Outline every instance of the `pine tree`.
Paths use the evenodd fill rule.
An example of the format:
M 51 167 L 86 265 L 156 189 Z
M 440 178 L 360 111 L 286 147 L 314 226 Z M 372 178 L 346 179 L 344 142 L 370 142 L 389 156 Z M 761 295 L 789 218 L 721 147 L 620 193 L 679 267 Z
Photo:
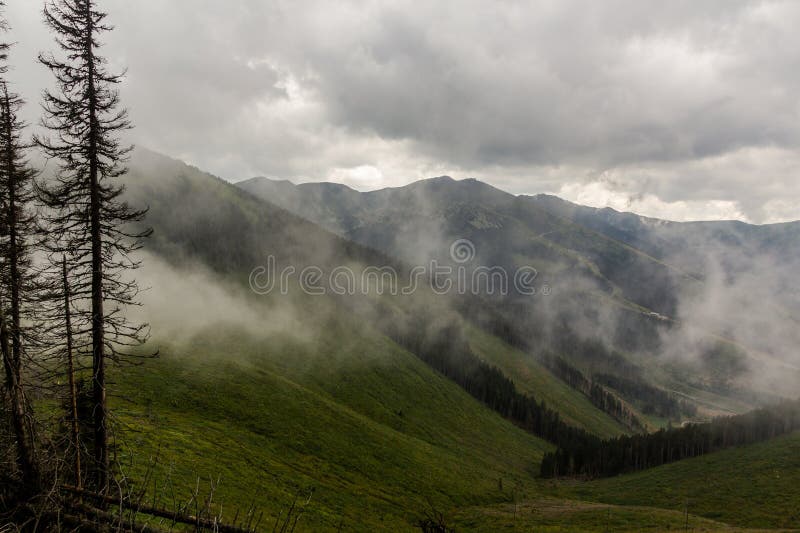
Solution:
M 33 186 L 34 171 L 28 165 L 25 154 L 28 145 L 21 139 L 25 124 L 18 118 L 18 111 L 24 101 L 8 88 L 6 59 L 10 45 L 3 43 L 0 47 L 0 163 L 0 275 L 0 342 L 12 423 L 17 446 L 17 463 L 25 489 L 35 489 L 39 482 L 39 469 L 36 454 L 36 440 L 32 409 L 26 397 L 24 363 L 29 355 L 27 346 L 33 342 L 33 319 L 31 301 L 35 282 L 30 259 L 32 238 L 36 228 L 31 206 L 34 197 Z M 6 29 L 4 20 L 0 25 Z
M 108 72 L 105 58 L 99 55 L 100 35 L 113 29 L 105 21 L 107 14 L 98 10 L 94 0 L 52 0 L 45 5 L 44 17 L 65 57 L 61 60 L 50 54 L 41 54 L 39 59 L 57 79 L 57 92 L 46 91 L 44 95 L 42 125 L 51 131 L 51 137 L 39 137 L 35 140 L 47 155 L 60 161 L 57 176 L 41 186 L 43 203 L 50 209 L 51 251 L 65 254 L 68 258 L 71 294 L 76 311 L 73 316 L 73 328 L 77 336 L 83 331 L 89 336 L 92 362 L 93 443 L 95 488 L 101 492 L 107 490 L 109 481 L 108 417 L 106 394 L 106 359 L 118 361 L 131 356 L 127 348 L 143 343 L 147 332 L 145 325 L 132 324 L 124 318 L 125 307 L 135 304 L 138 286 L 125 272 L 139 265 L 131 256 L 148 232 L 130 230 L 132 223 L 142 220 L 144 211 L 131 208 L 121 197 L 124 188 L 119 179 L 126 173 L 125 161 L 132 148 L 121 143 L 119 134 L 130 127 L 126 110 L 121 108 L 116 87 L 122 80 L 122 75 Z

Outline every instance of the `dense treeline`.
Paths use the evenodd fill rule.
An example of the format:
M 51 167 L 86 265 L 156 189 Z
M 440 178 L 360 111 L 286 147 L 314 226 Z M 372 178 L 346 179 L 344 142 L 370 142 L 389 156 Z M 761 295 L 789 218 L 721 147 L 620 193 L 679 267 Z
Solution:
M 555 444 L 558 449 L 542 458 L 541 472 L 544 477 L 571 476 L 591 478 L 604 477 L 635 471 L 740 445 L 758 442 L 800 429 L 800 401 L 788 402 L 737 416 L 722 418 L 703 424 L 688 424 L 679 428 L 662 429 L 654 433 L 643 433 L 604 440 L 583 430 L 567 425 L 556 412 L 534 398 L 517 391 L 513 383 L 498 369 L 482 361 L 471 349 L 456 318 L 442 317 L 428 309 L 416 308 L 410 319 L 397 309 L 380 306 L 378 320 L 387 335 L 435 369 L 461 386 L 474 397 L 519 426 Z M 586 390 L 594 402 L 607 402 L 608 411 L 619 410 L 620 416 L 626 416 L 630 409 L 614 395 L 598 384 L 591 381 L 561 358 L 554 359 L 560 361 L 565 381 L 572 381 Z M 630 393 L 649 401 L 654 409 L 675 410 L 674 400 L 682 414 L 692 415 L 695 406 L 677 400 L 666 392 L 642 383 L 641 388 Z M 610 355 L 611 363 L 618 371 L 635 376 L 640 374 L 638 368 L 593 341 L 580 341 L 584 350 L 601 350 Z M 635 379 L 601 376 L 597 381 L 606 380 L 609 387 L 625 389 L 636 384 Z
M 570 386 L 583 394 L 590 399 L 591 403 L 633 431 L 643 431 L 647 429 L 646 425 L 626 403 L 599 383 L 585 377 L 583 373 L 562 358 L 548 353 L 543 360 L 548 369 L 555 375 Z
M 673 420 L 679 419 L 683 416 L 694 417 L 697 412 L 696 406 L 686 401 L 677 399 L 674 395 L 640 380 L 635 380 L 611 374 L 602 373 L 591 376 L 593 382 L 600 383 L 618 392 L 624 397 L 637 400 L 642 406 L 642 413 L 649 415 L 654 415 Z
M 569 324 L 568 317 L 560 317 L 548 331 L 535 330 L 524 333 L 521 325 L 517 324 L 513 315 L 524 314 L 521 309 L 511 307 L 510 315 L 490 305 L 482 307 L 465 301 L 459 305 L 475 324 L 513 346 L 525 351 L 534 352 L 542 346 L 548 346 L 550 350 L 544 354 L 543 358 L 554 357 L 551 353 L 559 354 L 561 361 L 554 365 L 548 365 L 551 372 L 587 396 L 595 405 L 633 430 L 644 429 L 644 423 L 635 414 L 614 392 L 641 409 L 644 414 L 653 415 L 675 420 L 696 415 L 696 406 L 648 383 L 641 368 L 616 350 L 610 349 L 600 339 L 580 337 Z M 590 370 L 591 377 L 582 376 L 577 369 L 563 366 L 571 366 L 571 362 L 577 362 Z M 634 319 L 627 318 L 626 324 Z
M 540 339 L 539 345 L 549 345 L 555 352 L 568 356 L 571 360 L 583 362 L 591 367 L 613 372 L 618 375 L 643 380 L 640 369 L 616 351 L 610 350 L 598 339 L 585 339 L 576 334 L 563 319 L 548 331 L 535 331 L 525 336 L 520 325 L 511 317 L 489 305 L 481 308 L 463 301 L 460 306 L 477 325 L 515 347 L 530 352 L 536 349 L 534 341 Z M 545 352 L 542 358 L 549 370 L 557 377 L 586 396 L 594 405 L 633 431 L 641 431 L 646 429 L 646 425 L 625 401 L 599 383 L 587 378 L 564 358 Z
M 688 424 L 680 428 L 663 429 L 654 433 L 625 436 L 603 441 L 583 441 L 572 447 L 561 447 L 555 452 L 546 454 L 542 461 L 541 472 L 544 477 L 569 476 L 590 477 L 607 477 L 654 467 L 679 460 L 698 456 L 736 446 L 764 441 L 800 429 L 800 399 L 759 409 L 740 415 L 721 418 L 702 424 Z
M 412 317 L 405 319 L 401 312 L 384 305 L 378 307 L 380 316 L 377 322 L 390 338 L 413 353 L 430 366 L 453 381 L 478 400 L 522 428 L 558 446 L 568 449 L 585 446 L 589 442 L 598 445 L 600 440 L 586 431 L 566 424 L 555 411 L 533 397 L 519 392 L 512 381 L 499 370 L 483 361 L 472 351 L 460 325 L 454 317 L 439 317 L 429 309 L 415 309 Z

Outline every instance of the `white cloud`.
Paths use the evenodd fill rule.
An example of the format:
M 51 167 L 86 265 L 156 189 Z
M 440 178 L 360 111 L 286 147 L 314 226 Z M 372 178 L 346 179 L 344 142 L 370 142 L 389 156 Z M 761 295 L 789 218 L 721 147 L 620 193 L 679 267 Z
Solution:
M 130 67 L 122 95 L 138 128 L 131 134 L 136 142 L 178 157 L 232 180 L 263 174 L 300 181 L 340 180 L 361 188 L 394 185 L 439 174 L 480 178 L 518 193 L 557 192 L 673 218 L 741 218 L 759 222 L 800 217 L 800 208 L 794 208 L 800 142 L 800 56 L 800 3 L 777 1 L 641 2 L 636 0 L 540 2 L 530 3 L 453 0 L 441 2 L 317 1 L 108 0 L 103 3 L 117 29 L 103 39 L 112 65 Z M 48 73 L 34 61 L 37 52 L 55 46 L 41 23 L 40 2 L 11 2 L 7 11 L 13 30 L 12 79 L 30 102 L 25 114 L 32 123 L 38 120 L 37 94 L 50 82 Z
M 633 195 L 627 192 L 614 190 L 605 182 L 600 181 L 587 183 L 567 183 L 561 186 L 557 193 L 560 197 L 579 204 L 595 207 L 610 207 L 619 211 L 635 213 L 655 218 L 668 219 L 678 221 L 747 219 L 736 202 L 720 200 L 686 201 L 665 202 L 652 194 L 641 194 Z

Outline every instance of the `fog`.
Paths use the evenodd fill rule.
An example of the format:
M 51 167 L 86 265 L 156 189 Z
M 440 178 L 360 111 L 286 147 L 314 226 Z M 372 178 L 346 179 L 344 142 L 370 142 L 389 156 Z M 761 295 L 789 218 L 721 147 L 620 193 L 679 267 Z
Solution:
M 663 334 L 663 350 L 667 356 L 679 358 L 696 357 L 721 337 L 746 351 L 748 356 L 746 380 L 761 389 L 789 396 L 795 394 L 800 382 L 800 331 L 798 319 L 793 308 L 787 305 L 788 290 L 787 281 L 793 278 L 794 266 L 769 256 L 750 256 L 740 252 L 737 260 L 728 252 L 722 260 L 718 251 L 712 250 L 705 255 L 706 265 L 704 279 L 698 290 L 684 291 L 681 295 L 676 319 L 682 325 Z
M 130 308 L 129 315 L 132 319 L 151 324 L 152 341 L 184 342 L 199 334 L 232 328 L 257 338 L 267 338 L 276 334 L 290 335 L 299 340 L 304 337 L 296 311 L 290 301 L 267 301 L 255 298 L 246 287 L 226 282 L 199 263 L 178 267 L 151 253 L 142 253 L 142 266 L 134 273 L 142 290 L 140 297 L 141 306 Z
M 379 297 L 374 289 L 364 298 L 361 275 L 366 266 L 395 268 L 401 288 L 411 266 L 429 267 L 431 259 L 454 268 L 453 281 L 458 267 L 504 266 L 511 277 L 514 266 L 528 265 L 538 271 L 533 283 L 538 292 L 529 296 L 512 293 L 478 295 L 486 304 L 510 310 L 507 319 L 520 326 L 537 353 L 549 349 L 558 330 L 566 324 L 575 337 L 602 341 L 609 350 L 617 350 L 650 374 L 666 373 L 673 384 L 689 377 L 693 385 L 759 392 L 766 399 L 793 395 L 799 382 L 797 321 L 787 304 L 793 299 L 786 291 L 793 269 L 792 257 L 770 251 L 755 254 L 750 246 L 732 246 L 710 233 L 695 236 L 689 245 L 671 234 L 650 236 L 673 243 L 662 262 L 669 265 L 668 291 L 675 309 L 655 315 L 602 276 L 588 259 L 570 249 L 561 232 L 532 235 L 505 208 L 514 197 L 472 182 L 457 183 L 446 177 L 405 188 L 363 193 L 331 186 L 290 186 L 264 192 L 266 198 L 340 235 L 385 253 L 357 246 L 303 220 L 250 197 L 233 195 L 231 186 L 196 169 L 146 151 L 139 151 L 132 165 L 131 179 L 138 182 L 130 197 L 151 205 L 150 221 L 157 229 L 137 276 L 144 290 L 136 318 L 152 323 L 153 340 L 186 341 L 203 332 L 237 328 L 258 339 L 287 335 L 305 342 L 326 328 L 329 320 L 352 317 L 358 327 L 384 333 L 397 320 L 408 330 L 417 310 L 433 311 L 441 324 L 476 318 L 457 308 L 456 289 L 438 297 L 426 286 L 427 276 L 414 296 Z M 339 296 L 312 296 L 303 291 L 300 273 L 306 265 L 319 267 L 323 277 L 315 283 L 326 285 L 334 267 L 348 267 L 355 277 L 354 294 Z M 247 287 L 249 272 L 266 264 L 269 255 L 275 255 L 278 267 L 295 266 L 286 295 L 277 287 L 268 295 L 257 295 Z M 471 257 L 461 264 L 450 249 L 458 238 L 471 242 Z M 395 315 L 379 312 L 388 305 L 402 311 Z M 236 214 L 236 208 L 249 215 L 247 226 Z M 174 186 L 187 190 L 171 201 Z M 553 256 L 547 249 L 553 246 L 566 246 Z M 587 363 L 602 368 L 603 362 Z

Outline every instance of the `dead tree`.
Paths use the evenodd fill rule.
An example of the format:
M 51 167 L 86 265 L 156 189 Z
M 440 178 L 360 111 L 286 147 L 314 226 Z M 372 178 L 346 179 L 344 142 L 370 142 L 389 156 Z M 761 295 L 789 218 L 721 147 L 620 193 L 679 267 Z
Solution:
M 62 257 L 62 286 L 64 301 L 65 348 L 66 352 L 69 393 L 70 419 L 71 439 L 75 454 L 74 467 L 75 483 L 78 488 L 82 488 L 81 455 L 81 449 L 77 401 L 77 392 L 75 376 L 74 351 L 71 320 L 71 307 L 69 283 L 66 257 Z
M 45 5 L 44 16 L 64 57 L 58 58 L 51 54 L 40 54 L 39 59 L 56 77 L 57 90 L 44 92 L 42 125 L 51 132 L 51 136 L 37 137 L 36 141 L 46 154 L 59 162 L 58 174 L 49 182 L 41 184 L 43 202 L 49 210 L 49 229 L 52 233 L 53 251 L 67 255 L 70 268 L 71 295 L 76 309 L 73 324 L 76 332 L 85 331 L 90 338 L 92 363 L 93 445 L 93 477 L 96 490 L 105 493 L 109 484 L 109 459 L 106 378 L 107 359 L 120 360 L 130 355 L 129 348 L 143 343 L 147 330 L 145 326 L 128 322 L 124 315 L 124 308 L 135 303 L 139 287 L 125 272 L 139 265 L 131 256 L 147 233 L 129 230 L 131 224 L 142 219 L 144 211 L 131 208 L 121 197 L 123 189 L 120 179 L 126 172 L 125 162 L 132 147 L 122 145 L 119 134 L 130 127 L 125 108 L 120 107 L 118 92 L 114 87 L 122 81 L 121 75 L 108 72 L 105 58 L 99 55 L 99 36 L 113 28 L 105 22 L 107 15 L 98 10 L 94 0 L 51 0 Z
M 9 331 L 2 302 L 0 304 L 0 349 L 2 353 L 6 382 L 6 386 L 10 403 L 10 415 L 17 448 L 17 456 L 16 460 L 23 486 L 26 492 L 35 492 L 38 487 L 38 466 L 35 454 L 35 446 L 31 418 L 20 377 L 15 363 L 12 358 L 9 337 Z
M 25 125 L 16 115 L 23 102 L 19 96 L 9 90 L 4 61 L 7 57 L 9 45 L 0 44 L 0 106 L 0 264 L 0 340 L 7 393 L 10 404 L 11 423 L 17 446 L 17 461 L 23 486 L 27 490 L 38 490 L 40 472 L 36 454 L 36 440 L 32 409 L 26 398 L 24 365 L 27 355 L 27 341 L 32 337 L 32 311 L 29 305 L 34 281 L 30 258 L 32 238 L 35 232 L 35 224 L 30 208 L 33 198 L 33 182 L 34 172 L 27 163 L 25 153 L 29 146 L 21 139 Z M 5 21 L 0 21 L 0 26 L 5 29 Z

